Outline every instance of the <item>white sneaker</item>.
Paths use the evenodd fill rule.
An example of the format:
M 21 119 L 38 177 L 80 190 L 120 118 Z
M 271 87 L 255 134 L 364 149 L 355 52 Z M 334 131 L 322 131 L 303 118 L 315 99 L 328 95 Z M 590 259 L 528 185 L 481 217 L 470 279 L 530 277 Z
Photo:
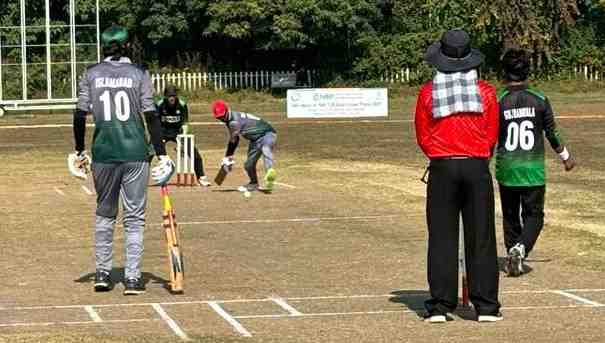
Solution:
M 435 323 L 445 323 L 447 322 L 447 318 L 446 315 L 438 314 L 434 314 L 436 315 L 431 315 L 425 318 L 424 321 L 430 323 L 434 324 Z
M 198 182 L 201 187 L 202 186 L 207 187 L 211 186 L 211 182 L 209 180 L 207 176 L 203 176 L 198 179 Z
M 249 192 L 255 191 L 258 190 L 258 184 L 254 183 L 248 183 L 248 184 L 238 187 L 238 191 L 243 193 L 248 191 Z
M 479 315 L 478 318 L 478 322 L 495 322 L 503 320 L 503 317 L 501 313 L 499 313 L 495 315 Z
M 520 276 L 523 272 L 523 261 L 525 257 L 525 247 L 522 243 L 518 243 L 509 250 L 508 259 L 508 275 L 514 277 Z

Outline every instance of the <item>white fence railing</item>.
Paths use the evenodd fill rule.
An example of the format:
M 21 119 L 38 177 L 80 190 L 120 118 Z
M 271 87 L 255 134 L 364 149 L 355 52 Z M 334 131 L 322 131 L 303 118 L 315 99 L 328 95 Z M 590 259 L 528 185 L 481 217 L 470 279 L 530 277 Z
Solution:
M 416 72 L 416 71 L 409 68 L 403 68 L 398 71 L 394 72 L 386 72 L 380 79 L 381 82 L 394 83 L 409 83 Z
M 294 78 L 296 81 L 297 71 L 252 71 L 250 72 L 191 72 L 169 73 L 157 73 L 151 74 L 152 81 L 156 92 L 161 93 L 167 85 L 171 84 L 176 86 L 180 89 L 188 91 L 195 90 L 202 88 L 225 89 L 231 89 L 252 88 L 257 90 L 269 88 L 273 85 L 275 86 L 276 80 L 288 78 Z M 309 70 L 305 72 L 306 80 L 302 80 L 304 86 L 311 85 L 313 72 Z
M 249 71 L 247 72 L 187 72 L 165 73 L 155 73 L 151 75 L 156 92 L 161 93 L 168 84 L 176 85 L 180 89 L 188 91 L 195 90 L 202 88 L 223 89 L 233 89 L 252 88 L 257 90 L 270 88 L 281 79 L 289 79 L 301 77 L 300 73 L 293 71 Z M 605 79 L 605 73 L 600 67 L 580 65 L 573 68 L 569 71 L 569 79 L 576 80 L 598 81 Z M 418 75 L 416 70 L 409 68 L 402 68 L 401 70 L 394 72 L 387 73 L 379 80 L 387 83 L 408 83 L 417 79 Z M 306 80 L 301 80 L 303 84 L 298 84 L 299 80 L 296 81 L 297 85 L 310 86 L 317 86 L 317 72 L 310 70 L 305 71 Z

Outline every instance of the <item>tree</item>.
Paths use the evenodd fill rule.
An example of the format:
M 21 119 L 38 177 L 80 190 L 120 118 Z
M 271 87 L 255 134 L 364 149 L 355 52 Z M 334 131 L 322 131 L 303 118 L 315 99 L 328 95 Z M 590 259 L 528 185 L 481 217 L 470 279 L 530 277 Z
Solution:
M 480 2 L 480 14 L 477 24 L 484 27 L 492 26 L 498 29 L 500 39 L 504 50 L 512 48 L 524 48 L 534 55 L 537 66 L 541 66 L 545 56 L 547 60 L 560 49 L 560 39 L 562 29 L 572 26 L 579 14 L 576 0 L 552 0 L 544 1 L 522 0 L 496 0 L 489 2 Z

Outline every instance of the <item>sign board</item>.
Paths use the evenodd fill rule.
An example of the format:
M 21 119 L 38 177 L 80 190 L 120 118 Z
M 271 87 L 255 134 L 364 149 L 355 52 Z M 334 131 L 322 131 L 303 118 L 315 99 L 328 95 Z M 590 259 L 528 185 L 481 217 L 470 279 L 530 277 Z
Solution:
M 272 73 L 271 76 L 271 88 L 292 88 L 296 87 L 296 73 Z
M 388 90 L 385 88 L 373 88 L 369 89 L 355 88 L 336 88 L 332 89 L 292 89 L 287 91 L 287 114 L 288 118 L 341 118 L 364 117 L 381 117 L 388 116 Z

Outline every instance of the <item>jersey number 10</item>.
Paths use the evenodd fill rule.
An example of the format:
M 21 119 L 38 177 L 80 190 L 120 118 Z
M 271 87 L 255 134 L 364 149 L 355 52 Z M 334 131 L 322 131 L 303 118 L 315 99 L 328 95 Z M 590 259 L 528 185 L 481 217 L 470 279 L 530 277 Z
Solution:
M 519 123 L 515 122 L 511 122 L 508 126 L 507 131 L 507 136 L 506 140 L 505 145 L 506 150 L 511 151 L 515 151 L 519 147 L 524 150 L 527 151 L 531 150 L 534 146 L 535 140 L 533 129 L 534 129 L 534 124 L 530 121 L 526 120 Z
M 130 114 L 130 100 L 127 93 L 122 90 L 116 93 L 114 97 L 113 101 L 115 105 L 115 114 L 118 120 L 123 121 L 128 121 Z M 103 104 L 104 120 L 107 121 L 111 121 L 112 106 L 111 105 L 111 95 L 108 89 L 100 96 L 100 100 Z

